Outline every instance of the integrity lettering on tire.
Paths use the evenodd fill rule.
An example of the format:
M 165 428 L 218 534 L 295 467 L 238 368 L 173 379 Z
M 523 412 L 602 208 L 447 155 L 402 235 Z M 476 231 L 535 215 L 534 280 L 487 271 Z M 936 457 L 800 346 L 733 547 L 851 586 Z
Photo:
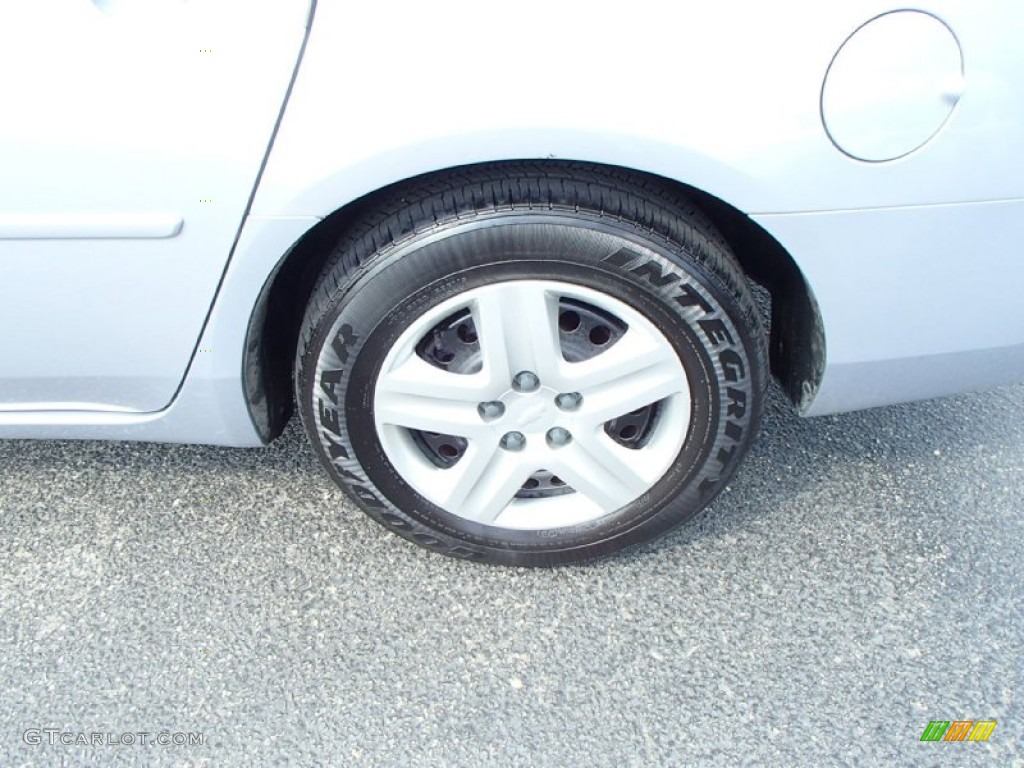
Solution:
M 549 565 L 592 559 L 649 540 L 690 518 L 710 501 L 735 471 L 755 434 L 766 387 L 765 334 L 741 273 L 720 237 L 700 214 L 650 181 L 577 167 L 502 164 L 451 176 L 446 183 L 405 188 L 338 246 L 307 311 L 296 367 L 296 391 L 304 424 L 331 476 L 368 514 L 397 533 L 437 552 L 495 563 Z

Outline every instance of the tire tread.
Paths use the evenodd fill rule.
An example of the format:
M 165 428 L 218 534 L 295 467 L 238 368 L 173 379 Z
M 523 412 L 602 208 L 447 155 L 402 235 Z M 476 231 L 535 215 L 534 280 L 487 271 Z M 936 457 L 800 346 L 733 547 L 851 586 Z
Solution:
M 767 386 L 767 338 L 757 306 L 740 266 L 721 234 L 698 208 L 669 181 L 621 169 L 570 162 L 534 161 L 513 161 L 454 169 L 442 175 L 417 178 L 385 191 L 339 241 L 326 262 L 309 301 L 298 343 L 296 360 L 304 360 L 314 330 L 331 303 L 353 285 L 374 255 L 386 253 L 409 237 L 447 221 L 465 219 L 504 210 L 569 210 L 627 223 L 672 245 L 686 249 L 727 292 L 736 299 L 747 327 L 754 331 L 753 352 L 758 357 L 762 392 Z

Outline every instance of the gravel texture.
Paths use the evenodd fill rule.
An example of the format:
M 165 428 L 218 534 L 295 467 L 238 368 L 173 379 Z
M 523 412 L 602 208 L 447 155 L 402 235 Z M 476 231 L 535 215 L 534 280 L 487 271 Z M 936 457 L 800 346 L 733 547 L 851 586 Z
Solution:
M 1024 385 L 981 394 L 821 419 L 799 420 L 774 392 L 757 445 L 729 489 L 700 518 L 656 544 L 595 565 L 544 571 L 486 567 L 438 557 L 390 535 L 345 502 L 316 463 L 296 423 L 267 450 L 80 442 L 0 441 L 0 766 L 232 765 L 429 766 L 882 766 L 1024 766 Z M 918 738 L 931 719 L 997 719 L 988 743 L 921 743 Z M 108 741 L 126 734 L 202 733 L 203 745 L 62 745 L 60 732 Z M 27 744 L 26 729 L 58 729 L 55 743 Z

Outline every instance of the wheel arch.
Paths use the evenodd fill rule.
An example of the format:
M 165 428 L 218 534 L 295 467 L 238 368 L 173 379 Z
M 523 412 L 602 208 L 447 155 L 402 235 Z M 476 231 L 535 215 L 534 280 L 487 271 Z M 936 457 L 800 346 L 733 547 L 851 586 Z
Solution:
M 296 346 L 305 307 L 326 260 L 347 229 L 374 208 L 378 200 L 401 191 L 402 186 L 452 172 L 454 166 L 399 180 L 378 188 L 334 210 L 311 228 L 282 256 L 262 287 L 248 324 L 243 360 L 243 382 L 247 405 L 261 438 L 268 442 L 280 434 L 293 412 L 291 376 Z M 613 168 L 657 180 L 684 193 L 705 213 L 730 245 L 748 279 L 764 289 L 765 318 L 770 331 L 770 369 L 794 405 L 801 411 L 807 410 L 820 385 L 825 366 L 825 344 L 822 317 L 812 291 L 795 261 L 782 244 L 746 214 L 724 200 L 677 180 L 620 165 Z M 595 166 L 608 164 L 573 161 Z

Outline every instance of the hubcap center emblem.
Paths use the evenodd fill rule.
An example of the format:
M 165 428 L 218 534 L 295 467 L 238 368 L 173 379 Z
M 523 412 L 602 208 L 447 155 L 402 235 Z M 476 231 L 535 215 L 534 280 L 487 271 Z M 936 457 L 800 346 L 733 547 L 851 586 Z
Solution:
M 556 411 L 553 400 L 555 393 L 542 389 L 532 393 L 517 393 L 505 400 L 508 423 L 525 432 L 541 432 L 547 429 L 553 423 Z

